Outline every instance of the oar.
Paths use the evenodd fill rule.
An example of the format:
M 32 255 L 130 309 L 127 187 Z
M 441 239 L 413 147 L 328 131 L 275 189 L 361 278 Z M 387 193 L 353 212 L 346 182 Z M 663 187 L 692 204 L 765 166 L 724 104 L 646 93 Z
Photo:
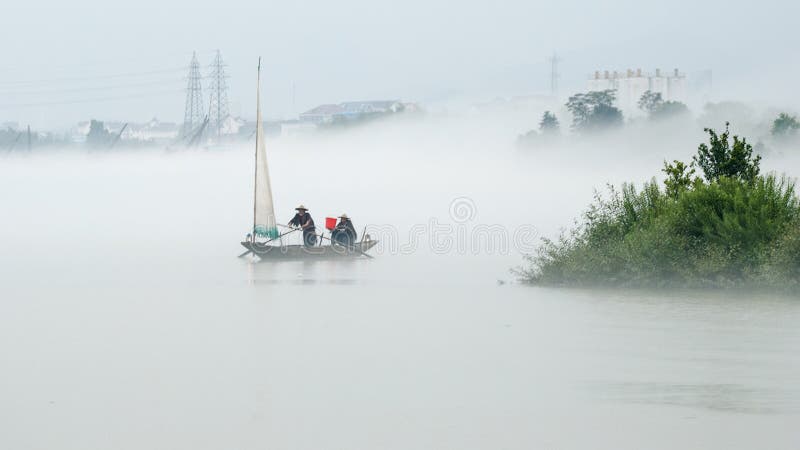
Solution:
M 291 229 L 291 230 L 281 234 L 277 237 L 263 243 L 265 244 L 281 238 L 282 237 L 291 233 L 300 230 L 297 228 L 296 228 Z
M 264 242 L 263 244 L 266 244 L 275 240 L 280 239 L 280 238 L 293 232 L 298 230 L 297 228 L 293 228 L 289 231 L 281 234 L 277 237 Z M 253 250 L 249 249 L 248 250 L 238 256 L 240 258 L 245 256 L 252 252 L 252 251 Z
M 354 251 L 370 259 L 374 259 L 374 257 L 366 253 L 354 246 L 343 246 L 346 248 L 352 251 Z M 321 235 L 317 235 L 323 239 L 326 239 L 332 243 L 334 242 L 331 239 Z M 341 244 L 337 242 L 337 244 Z

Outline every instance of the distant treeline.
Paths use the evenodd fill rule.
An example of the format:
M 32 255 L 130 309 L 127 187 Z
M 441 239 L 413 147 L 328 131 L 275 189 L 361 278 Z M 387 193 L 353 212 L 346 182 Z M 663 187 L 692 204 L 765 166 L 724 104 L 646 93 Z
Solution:
M 67 134 L 62 134 L 46 132 L 40 132 L 34 129 L 29 131 L 27 127 L 23 129 L 18 129 L 10 128 L 0 129 L 0 152 L 18 152 L 31 150 L 42 147 L 63 146 L 70 144 L 71 142 Z
M 754 112 L 746 104 L 734 102 L 706 103 L 702 119 L 710 123 L 722 123 L 721 117 L 731 116 L 740 127 L 745 126 L 753 133 L 758 133 L 761 149 L 767 141 L 773 148 L 800 147 L 800 123 L 795 116 L 785 112 L 775 113 L 769 119 L 768 124 L 754 119 Z M 571 117 L 570 132 L 576 136 L 591 136 L 603 132 L 622 128 L 626 124 L 623 112 L 615 106 L 616 98 L 616 90 L 606 90 L 575 94 L 570 97 L 564 106 Z M 683 102 L 664 100 L 659 92 L 646 91 L 638 101 L 638 107 L 644 114 L 644 121 L 653 124 L 673 124 L 679 128 L 691 122 L 691 111 Z M 541 118 L 537 129 L 533 129 L 519 136 L 518 143 L 521 147 L 535 147 L 539 144 L 553 144 L 561 135 L 559 120 L 553 112 L 545 111 Z M 636 119 L 632 122 L 642 123 L 642 119 Z
M 417 108 L 410 110 L 406 109 L 405 105 L 401 103 L 394 108 L 384 111 L 363 112 L 351 117 L 341 116 L 334 116 L 331 122 L 326 122 L 319 125 L 319 131 L 330 131 L 350 129 L 363 126 L 393 117 L 404 116 L 418 116 L 422 115 L 422 111 Z

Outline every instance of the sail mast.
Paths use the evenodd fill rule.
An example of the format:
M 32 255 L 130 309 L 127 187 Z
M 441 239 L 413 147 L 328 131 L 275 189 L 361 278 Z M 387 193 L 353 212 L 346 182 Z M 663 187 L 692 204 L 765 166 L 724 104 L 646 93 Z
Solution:
M 256 138 L 254 154 L 254 195 L 253 220 L 252 239 L 254 243 L 256 240 L 257 214 L 256 204 L 257 206 L 258 168 L 258 157 L 259 139 L 263 137 L 260 136 L 259 129 L 260 129 L 258 121 L 261 121 L 260 104 L 260 80 L 261 58 L 259 56 L 257 74 L 257 113 L 256 134 Z
M 274 212 L 274 207 L 269 172 L 262 119 L 262 110 L 260 104 L 260 57 L 259 60 L 258 81 L 259 85 L 257 91 L 257 108 L 255 169 L 254 204 L 254 235 L 272 239 L 278 238 L 280 234 L 278 230 Z

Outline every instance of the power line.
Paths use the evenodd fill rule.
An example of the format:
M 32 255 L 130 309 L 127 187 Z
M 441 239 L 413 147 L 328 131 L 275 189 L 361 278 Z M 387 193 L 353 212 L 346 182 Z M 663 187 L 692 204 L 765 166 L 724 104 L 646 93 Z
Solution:
M 110 101 L 137 98 L 160 96 L 164 94 L 182 92 L 182 89 L 171 89 L 140 93 L 122 96 L 103 97 L 97 98 L 59 101 L 10 104 L 0 104 L 0 109 L 24 108 L 29 107 L 60 105 L 90 103 L 96 103 Z
M 107 75 L 91 76 L 81 76 L 54 78 L 47 79 L 29 80 L 7 81 L 0 81 L 0 85 L 32 85 L 38 83 L 49 83 L 65 81 L 81 81 L 105 79 L 123 78 L 168 73 L 176 73 L 186 71 L 185 67 L 175 68 L 138 72 L 120 73 Z
M 139 87 L 172 84 L 182 82 L 186 79 L 182 78 L 177 78 L 179 79 L 159 80 L 139 83 L 135 83 L 111 85 L 60 89 L 45 89 L 25 91 L 0 91 L 0 95 L 25 95 L 48 94 L 54 94 L 80 92 L 99 91 L 110 89 L 121 89 L 133 87 Z
M 166 52 L 155 52 L 151 51 L 135 53 L 127 52 L 119 54 L 113 53 L 107 53 L 100 55 L 91 55 L 94 56 L 107 56 L 104 57 L 92 59 L 81 57 L 79 68 L 120 65 L 122 64 L 139 65 L 143 63 L 150 63 L 155 60 L 174 60 L 175 57 L 186 57 L 188 53 L 184 50 L 178 50 Z M 76 67 L 76 62 L 56 64 L 49 60 L 45 64 L 29 64 L 12 66 L 7 64 L 0 64 L 0 73 L 8 73 L 24 71 L 46 71 L 54 72 L 68 70 L 74 70 Z M 201 56 L 212 56 L 216 50 L 214 49 L 204 49 L 194 51 Z

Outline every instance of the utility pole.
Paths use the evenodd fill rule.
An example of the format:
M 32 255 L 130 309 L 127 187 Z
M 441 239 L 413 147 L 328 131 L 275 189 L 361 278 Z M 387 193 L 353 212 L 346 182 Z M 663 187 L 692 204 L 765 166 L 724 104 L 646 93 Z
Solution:
M 187 148 L 191 148 L 196 147 L 199 143 L 206 128 L 209 122 L 210 121 L 207 115 L 204 120 L 200 125 L 198 129 L 190 139 L 187 144 Z
M 294 79 L 291 83 L 291 109 L 290 114 L 293 118 L 296 114 L 296 85 L 294 81 Z
M 28 152 L 30 152 L 32 148 L 32 144 L 31 135 L 30 125 L 27 125 L 27 148 Z
M 230 115 L 227 94 L 227 86 L 225 70 L 225 65 L 222 59 L 220 51 L 218 49 L 214 61 L 211 66 L 210 83 L 210 89 L 209 122 L 216 128 L 217 140 L 221 139 L 221 132 L 225 119 Z
M 558 80 L 560 76 L 558 72 L 558 65 L 561 60 L 556 53 L 552 53 L 554 54 L 548 59 L 551 65 L 551 96 L 557 96 L 558 92 Z
M 184 120 L 182 132 L 183 137 L 191 135 L 196 128 L 202 124 L 204 115 L 201 80 L 200 69 L 200 65 L 194 52 L 190 63 L 187 84 Z
M 17 143 L 21 138 L 23 134 L 24 133 L 20 132 L 17 135 L 17 136 L 9 146 L 7 149 L 9 152 L 13 150 Z
M 123 126 L 112 141 L 109 147 L 109 150 L 113 149 L 116 144 L 117 144 L 128 125 L 126 122 Z

